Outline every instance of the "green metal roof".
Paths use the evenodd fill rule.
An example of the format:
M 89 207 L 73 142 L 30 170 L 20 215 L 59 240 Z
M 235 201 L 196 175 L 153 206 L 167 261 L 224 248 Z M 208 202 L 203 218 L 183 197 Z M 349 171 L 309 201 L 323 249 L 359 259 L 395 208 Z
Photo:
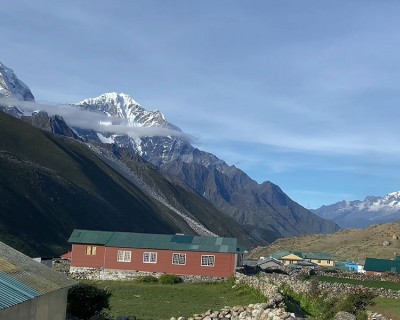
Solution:
M 393 272 L 400 273 L 400 261 L 398 260 L 379 259 L 375 258 L 366 258 L 364 269 L 365 271 L 384 272 Z
M 287 251 L 277 251 L 279 252 L 275 252 L 270 255 L 272 257 L 279 260 L 280 259 L 283 257 L 288 255 L 292 253 L 293 252 Z
M 188 251 L 216 252 L 227 253 L 236 253 L 241 251 L 237 246 L 237 239 L 233 238 L 202 236 L 183 235 L 177 234 L 173 235 L 159 234 L 132 233 L 126 232 L 110 232 L 90 230 L 79 230 L 75 229 L 68 241 L 70 243 L 93 244 L 100 244 L 109 247 L 131 248 L 154 249 Z
M 109 239 L 110 239 L 114 232 L 104 231 L 93 231 L 81 230 L 75 229 L 71 235 L 68 241 L 69 242 L 73 243 L 77 243 L 98 244 L 105 245 Z
M 322 260 L 333 260 L 333 258 L 332 254 L 328 253 L 320 252 L 300 252 L 301 256 L 305 259 Z

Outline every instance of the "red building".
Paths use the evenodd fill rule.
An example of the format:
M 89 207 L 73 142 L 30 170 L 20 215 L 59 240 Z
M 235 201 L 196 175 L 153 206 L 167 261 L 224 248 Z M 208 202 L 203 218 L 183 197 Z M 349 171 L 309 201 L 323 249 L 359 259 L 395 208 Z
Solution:
M 242 255 L 237 246 L 237 238 L 230 238 L 182 235 L 145 234 L 137 233 L 80 230 L 75 229 L 67 242 L 72 243 L 71 260 L 71 268 L 100 268 L 111 270 L 142 271 L 184 275 L 196 275 L 218 277 L 228 277 L 234 274 L 236 267 L 241 261 Z

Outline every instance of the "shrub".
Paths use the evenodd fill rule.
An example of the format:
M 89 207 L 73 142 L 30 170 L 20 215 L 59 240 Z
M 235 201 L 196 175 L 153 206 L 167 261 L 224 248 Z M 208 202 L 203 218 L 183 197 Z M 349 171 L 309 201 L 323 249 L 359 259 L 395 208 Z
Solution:
M 160 276 L 159 281 L 162 284 L 174 284 L 181 283 L 182 281 L 182 280 L 179 276 L 171 274 L 164 274 Z
M 111 293 L 107 290 L 99 288 L 93 285 L 80 283 L 69 289 L 68 293 L 67 308 L 67 312 L 72 315 L 82 319 L 88 319 L 97 313 L 101 313 L 105 309 L 109 309 L 109 298 L 111 297 Z
M 227 278 L 226 281 L 228 283 L 232 286 L 234 286 L 236 284 L 236 280 L 235 276 L 231 276 Z
M 141 276 L 136 278 L 137 283 L 138 282 L 147 283 L 157 283 L 159 281 L 157 277 L 151 275 L 147 275 L 145 276 Z

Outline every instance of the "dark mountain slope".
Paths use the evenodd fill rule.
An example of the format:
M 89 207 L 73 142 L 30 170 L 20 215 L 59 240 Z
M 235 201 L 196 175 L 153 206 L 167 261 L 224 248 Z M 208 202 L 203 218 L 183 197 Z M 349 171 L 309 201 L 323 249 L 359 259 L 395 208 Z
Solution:
M 26 253 L 38 255 L 60 253 L 66 249 L 66 240 L 74 228 L 163 233 L 185 232 L 190 230 L 186 223 L 177 217 L 168 209 L 155 202 L 134 187 L 122 177 L 98 159 L 83 145 L 67 138 L 59 137 L 46 133 L 0 112 L 0 161 L 0 194 L 1 240 L 8 243 L 24 243 Z
M 0 240 L 5 242 L 30 255 L 44 255 L 59 254 L 67 249 L 67 239 L 74 228 L 160 233 L 171 233 L 180 232 L 194 234 L 193 229 L 175 212 L 152 197 L 147 195 L 127 179 L 104 162 L 84 144 L 69 138 L 54 135 L 31 126 L 0 111 Z M 237 223 L 218 212 L 206 201 L 164 180 L 152 167 L 139 157 L 131 154 L 124 155 L 133 169 L 135 165 L 147 180 L 153 179 L 155 185 L 168 197 L 170 202 L 175 202 L 192 214 L 195 219 L 200 220 L 212 231 L 224 236 L 237 236 L 243 245 L 254 247 L 255 242 Z M 123 158 L 123 150 L 113 151 Z

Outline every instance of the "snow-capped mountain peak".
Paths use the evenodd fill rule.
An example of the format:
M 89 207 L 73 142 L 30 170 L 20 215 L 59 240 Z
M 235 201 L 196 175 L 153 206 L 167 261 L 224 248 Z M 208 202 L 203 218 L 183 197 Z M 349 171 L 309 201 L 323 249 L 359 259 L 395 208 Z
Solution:
M 0 62 L 0 97 L 7 97 L 14 98 L 20 100 L 33 101 L 34 97 L 29 88 L 25 83 L 18 79 L 13 70 L 9 68 Z
M 180 131 L 180 129 L 173 125 L 168 123 L 164 115 L 159 110 L 151 111 L 147 111 L 136 101 L 130 96 L 124 93 L 110 92 L 112 93 L 106 93 L 94 98 L 89 98 L 76 103 L 76 105 L 85 110 L 103 113 L 111 117 L 125 118 L 130 126 L 134 126 L 155 127 L 159 126 L 178 131 Z

